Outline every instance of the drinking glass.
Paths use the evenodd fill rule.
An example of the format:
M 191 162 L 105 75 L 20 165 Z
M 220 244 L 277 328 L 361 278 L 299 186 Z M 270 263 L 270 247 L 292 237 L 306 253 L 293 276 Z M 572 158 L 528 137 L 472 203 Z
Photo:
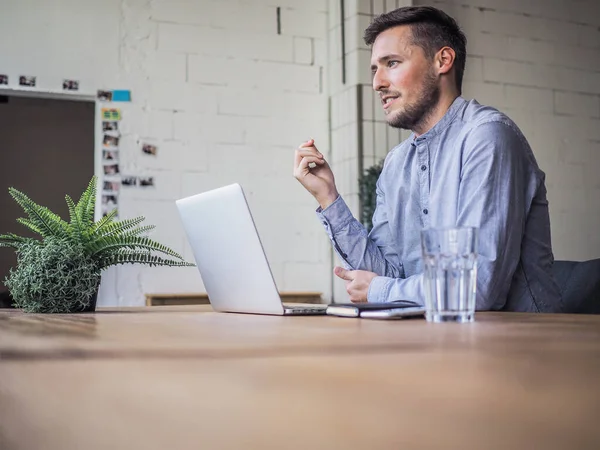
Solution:
M 474 227 L 459 227 L 457 228 L 436 228 L 426 229 L 421 232 L 422 254 L 423 254 L 426 315 L 427 320 L 433 322 L 472 322 L 474 318 L 476 297 L 477 260 L 478 229 Z

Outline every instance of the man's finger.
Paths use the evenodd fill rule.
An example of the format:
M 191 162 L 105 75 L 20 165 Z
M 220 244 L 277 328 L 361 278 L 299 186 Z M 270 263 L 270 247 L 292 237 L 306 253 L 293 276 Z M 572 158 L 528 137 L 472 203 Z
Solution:
M 294 164 L 294 168 L 296 168 L 299 166 L 302 159 L 302 157 L 298 149 L 295 151 Z
M 305 146 L 312 141 L 307 141 L 309 142 L 303 144 L 295 150 L 294 165 L 295 168 L 299 167 L 303 157 L 309 156 L 313 156 L 315 155 L 323 160 L 323 155 L 313 146 Z
M 313 140 L 312 138 L 307 141 L 303 143 L 298 147 L 300 148 L 306 148 L 314 146 L 314 138 Z
M 316 157 L 305 157 L 301 159 L 300 163 L 297 167 L 297 172 L 295 173 L 302 174 L 303 174 L 309 171 L 309 169 L 316 167 L 318 165 L 323 165 L 324 161 Z M 313 163 L 312 166 L 308 164 L 312 163 Z
M 299 155 L 304 156 L 315 156 L 315 155 L 322 158 L 323 154 L 316 149 L 316 147 L 312 146 L 314 147 L 300 147 L 296 150 Z
M 334 271 L 335 275 L 343 279 L 348 281 L 352 281 L 354 278 L 354 271 L 350 271 L 342 268 L 338 266 L 337 265 L 334 269 Z

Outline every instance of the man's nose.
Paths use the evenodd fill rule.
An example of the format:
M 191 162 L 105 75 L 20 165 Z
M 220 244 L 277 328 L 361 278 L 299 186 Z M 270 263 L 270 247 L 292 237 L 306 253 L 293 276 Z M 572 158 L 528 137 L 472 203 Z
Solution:
M 372 85 L 373 83 L 373 88 L 375 91 L 379 91 L 385 89 L 389 87 L 389 82 L 385 76 L 384 71 L 378 70 L 374 73 Z

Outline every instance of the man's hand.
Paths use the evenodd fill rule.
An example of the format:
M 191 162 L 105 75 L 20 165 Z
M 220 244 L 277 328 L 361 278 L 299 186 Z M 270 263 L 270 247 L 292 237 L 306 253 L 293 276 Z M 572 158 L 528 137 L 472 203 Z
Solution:
M 323 209 L 330 205 L 338 197 L 338 193 L 335 184 L 334 176 L 329 165 L 325 160 L 323 156 L 314 145 L 314 139 L 310 140 L 302 144 L 295 152 L 294 170 L 293 172 L 294 176 L 315 198 Z
M 353 303 L 363 303 L 367 302 L 367 298 L 368 290 L 372 280 L 378 275 L 372 272 L 361 270 L 348 270 L 335 266 L 334 271 L 335 275 L 347 281 L 346 285 L 346 289 L 349 295 L 350 299 Z

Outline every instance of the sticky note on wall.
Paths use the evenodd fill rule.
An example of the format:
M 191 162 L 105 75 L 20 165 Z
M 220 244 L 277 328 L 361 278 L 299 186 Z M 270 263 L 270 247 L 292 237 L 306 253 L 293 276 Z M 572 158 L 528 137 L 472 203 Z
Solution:
M 115 102 L 130 102 L 131 100 L 131 92 L 128 90 L 113 90 L 112 93 L 112 101 Z
M 102 116 L 102 120 L 107 121 L 120 121 L 121 119 L 121 113 L 120 109 L 110 108 L 102 108 L 101 111 Z

